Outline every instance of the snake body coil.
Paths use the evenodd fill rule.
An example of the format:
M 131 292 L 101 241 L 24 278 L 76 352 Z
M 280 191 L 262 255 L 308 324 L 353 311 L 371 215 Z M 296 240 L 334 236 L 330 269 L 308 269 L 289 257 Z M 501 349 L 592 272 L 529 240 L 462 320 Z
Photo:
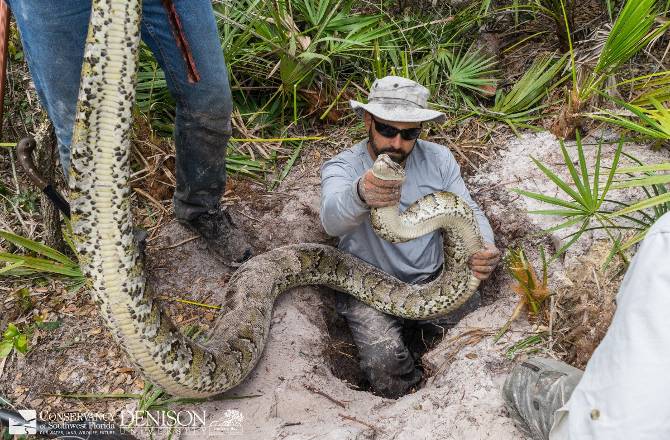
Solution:
M 381 311 L 411 319 L 438 317 L 458 308 L 474 291 L 479 283 L 467 267 L 467 257 L 482 246 L 474 215 L 465 203 L 450 193 L 437 193 L 424 197 L 399 216 L 396 207 L 373 211 L 373 220 L 385 237 L 399 241 L 406 240 L 441 227 L 450 246 L 441 276 L 433 282 L 423 285 L 408 285 L 352 256 L 331 247 L 317 244 L 301 244 L 282 247 L 252 258 L 237 270 L 226 287 L 223 311 L 204 343 L 189 339 L 178 330 L 146 289 L 146 279 L 138 250 L 133 240 L 129 198 L 130 194 L 129 138 L 139 37 L 140 2 L 124 0 L 94 0 L 85 53 L 73 141 L 70 180 L 73 231 L 82 267 L 89 278 L 89 287 L 107 326 L 130 359 L 147 379 L 174 395 L 200 397 L 218 394 L 240 383 L 253 368 L 261 356 L 268 333 L 274 301 L 278 295 L 297 285 L 320 284 L 349 293 Z M 399 178 L 393 166 L 382 160 L 376 167 L 376 173 L 385 178 Z

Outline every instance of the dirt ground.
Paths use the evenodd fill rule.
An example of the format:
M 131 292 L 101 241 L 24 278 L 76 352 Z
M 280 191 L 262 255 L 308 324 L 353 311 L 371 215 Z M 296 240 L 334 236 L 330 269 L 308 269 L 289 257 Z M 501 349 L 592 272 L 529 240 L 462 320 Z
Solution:
M 523 435 L 514 427 L 503 408 L 500 391 L 505 376 L 513 364 L 506 355 L 510 345 L 539 331 L 522 319 L 495 345 L 492 336 L 507 320 L 516 302 L 507 274 L 500 269 L 483 290 L 486 305 L 470 315 L 447 333 L 442 341 L 422 358 L 423 363 L 433 373 L 422 388 L 397 400 L 383 399 L 338 378 L 329 355 L 323 350 L 334 342 L 326 322 L 332 314 L 332 300 L 318 289 L 304 288 L 291 292 L 278 300 L 266 353 L 257 368 L 242 385 L 230 391 L 230 395 L 261 395 L 247 399 L 199 404 L 213 420 L 225 420 L 235 414 L 243 416 L 238 430 L 245 438 L 326 439 L 524 439 Z M 527 216 L 525 211 L 536 207 L 509 191 L 512 187 L 533 190 L 550 190 L 528 157 L 528 153 L 555 168 L 562 161 L 556 138 L 545 132 L 512 140 L 495 159 L 469 179 L 472 192 L 491 220 L 501 248 L 523 244 L 532 261 L 538 262 L 538 245 L 543 244 L 549 248 L 561 237 L 545 238 L 530 236 L 554 220 Z M 567 253 L 564 261 L 556 261 L 550 268 L 550 287 L 562 295 L 556 303 L 563 304 L 567 297 L 577 301 L 584 293 L 575 283 L 584 283 L 584 266 L 599 272 L 602 261 L 603 239 L 595 234 Z M 318 178 L 314 175 L 307 180 L 288 180 L 283 191 L 294 194 L 275 221 L 267 219 L 285 238 L 291 231 L 302 229 L 295 223 L 306 220 L 292 215 L 304 205 L 318 208 L 318 192 L 310 193 L 309 188 L 318 189 Z M 601 283 L 597 295 L 607 307 L 600 309 L 600 320 L 605 328 L 614 309 L 611 304 L 618 285 L 614 277 L 611 283 Z M 667 161 L 667 153 L 653 153 L 647 147 L 629 146 L 627 151 L 647 162 Z M 299 239 L 319 240 L 324 234 L 317 228 Z M 610 158 L 614 147 L 606 146 L 605 158 Z M 587 155 L 593 158 L 594 146 L 587 146 Z M 189 433 L 183 438 L 199 438 L 197 433 Z M 309 220 L 319 224 L 314 212 Z
M 333 292 L 317 287 L 296 288 L 276 301 L 270 334 L 262 359 L 245 381 L 216 400 L 179 405 L 171 408 L 205 412 L 208 425 L 228 427 L 223 436 L 217 431 L 174 432 L 137 428 L 132 433 L 139 438 L 224 438 L 305 440 L 309 439 L 526 440 L 507 415 L 499 391 L 511 367 L 533 353 L 560 358 L 582 368 L 605 333 L 615 309 L 614 299 L 621 277 L 617 266 L 601 270 L 610 246 L 601 232 L 583 236 L 563 257 L 549 266 L 549 281 L 552 294 L 549 326 L 537 326 L 522 315 L 496 344 L 492 338 L 510 317 L 518 298 L 502 265 L 482 287 L 483 305 L 450 330 L 422 356 L 421 363 L 428 374 L 418 389 L 399 399 L 390 400 L 372 394 L 358 367 L 357 354 L 345 322 L 334 313 Z M 86 291 L 70 292 L 58 281 L 39 285 L 25 281 L 36 311 L 17 315 L 17 285 L 1 286 L 0 329 L 8 323 L 27 324 L 36 313 L 46 321 L 59 321 L 61 326 L 52 330 L 35 330 L 29 341 L 30 350 L 25 357 L 14 353 L 0 361 L 0 395 L 17 408 L 32 408 L 50 413 L 77 412 L 119 413 L 143 407 L 139 397 L 147 387 L 99 319 L 97 309 Z M 561 196 L 529 159 L 530 154 L 556 171 L 565 168 L 557 140 L 547 132 L 511 137 L 488 158 L 488 145 L 468 145 L 468 130 L 455 126 L 445 133 L 435 133 L 433 139 L 449 146 L 461 162 L 470 191 L 490 219 L 501 251 L 521 245 L 536 269 L 540 269 L 540 245 L 550 253 L 560 247 L 565 234 L 536 235 L 542 230 L 558 223 L 558 218 L 527 215 L 526 211 L 546 207 L 511 191 L 515 188 Z M 232 271 L 214 261 L 202 241 L 171 220 L 170 203 L 159 203 L 168 198 L 175 177 L 162 171 L 175 165 L 169 147 L 159 154 L 149 142 L 141 155 L 153 158 L 153 179 L 141 187 L 155 200 L 158 219 L 141 218 L 137 221 L 152 227 L 147 250 L 148 273 L 152 287 L 173 319 L 185 330 L 205 330 L 216 320 L 217 310 L 175 302 L 180 298 L 215 305 L 220 303 Z M 337 152 L 332 143 L 307 147 L 285 180 L 272 193 L 247 180 L 230 179 L 225 201 L 238 224 L 250 232 L 256 254 L 288 243 L 311 242 L 337 244 L 322 230 L 319 220 L 319 165 Z M 536 52 L 523 49 L 503 55 L 501 87 L 515 82 L 535 58 Z M 9 102 L 36 99 L 28 90 L 29 79 L 24 67 L 10 73 Z M 15 139 L 30 131 L 28 121 L 38 120 L 30 105 L 18 110 L 16 120 L 6 127 Z M 670 162 L 668 149 L 656 153 L 647 146 L 628 145 L 625 150 L 647 163 Z M 584 25 L 603 13 L 601 1 L 584 0 L 578 19 Z M 330 133 L 340 147 L 356 141 L 346 129 Z M 612 142 L 615 134 L 609 131 L 592 135 L 585 140 L 592 143 L 599 134 Z M 608 164 L 615 147 L 605 144 L 603 162 Z M 514 31 L 495 37 L 503 41 L 518 38 Z M 595 145 L 586 145 L 586 155 L 593 164 Z M 7 175 L 12 174 L 9 163 L 0 163 Z M 32 232 L 40 228 L 28 220 L 26 225 Z M 568 143 L 571 154 L 575 154 L 574 144 Z M 482 132 L 498 128 L 482 126 Z
M 612 299 L 618 286 L 616 277 L 590 276 L 600 270 L 604 237 L 594 234 L 584 238 L 561 259 L 550 266 L 550 288 L 557 293 L 552 311 L 558 324 L 567 307 L 582 311 L 585 320 L 600 312 L 598 329 L 570 336 L 586 347 L 580 353 L 549 349 L 560 329 L 537 328 L 522 317 L 500 341 L 493 343 L 493 335 L 503 326 L 517 303 L 509 275 L 500 267 L 482 288 L 484 305 L 447 332 L 442 340 L 424 355 L 421 362 L 430 373 L 420 388 L 395 401 L 371 394 L 357 367 L 356 352 L 345 324 L 335 315 L 332 292 L 316 287 L 297 288 L 277 300 L 265 352 L 257 367 L 243 383 L 216 400 L 182 405 L 177 408 L 206 412 L 207 422 L 228 423 L 229 435 L 247 439 L 409 439 L 500 440 L 525 439 L 508 417 L 500 395 L 501 386 L 512 365 L 527 355 L 521 350 L 512 362 L 510 347 L 530 336 L 549 330 L 548 344 L 540 344 L 528 350 L 566 358 L 581 367 L 603 334 L 614 309 Z M 19 407 L 32 407 L 54 412 L 73 411 L 117 412 L 138 408 L 138 399 L 76 399 L 50 395 L 64 393 L 141 393 L 144 385 L 99 320 L 96 308 L 84 292 L 53 294 L 53 285 L 33 292 L 42 315 L 63 321 L 58 330 L 38 330 L 31 341 L 33 348 L 26 357 L 13 355 L 0 363 L 0 393 Z M 540 244 L 551 251 L 562 238 L 533 235 L 554 223 L 556 219 L 527 215 L 526 210 L 539 208 L 535 202 L 510 191 L 515 188 L 548 193 L 554 190 L 528 158 L 529 153 L 556 170 L 563 162 L 556 139 L 546 132 L 511 139 L 490 161 L 465 179 L 475 200 L 483 207 L 493 227 L 499 249 L 522 245 L 538 269 Z M 249 181 L 232 182 L 228 200 L 236 223 L 250 231 L 256 253 L 289 243 L 316 242 L 334 244 L 319 225 L 319 164 L 336 151 L 322 152 L 315 149 L 307 152 L 275 192 L 266 193 Z M 219 305 L 231 271 L 212 259 L 203 242 L 174 222 L 168 222 L 152 234 L 147 251 L 148 274 L 153 287 L 179 325 L 205 329 L 214 321 L 217 311 L 176 303 L 170 299 L 179 298 Z M 654 152 L 644 146 L 629 146 L 627 151 L 648 163 L 668 161 L 667 152 Z M 170 433 L 137 429 L 133 433 L 141 438 L 168 438 Z M 173 433 L 173 438 L 200 439 L 204 432 Z M 606 146 L 604 162 L 612 155 L 613 146 Z M 587 145 L 586 154 L 592 159 L 595 147 Z M 588 292 L 598 286 L 597 296 Z
M 446 336 L 445 343 L 424 358 L 423 364 L 439 372 L 420 389 L 396 401 L 376 396 L 369 392 L 357 369 L 356 354 L 345 326 L 336 319 L 332 293 L 322 288 L 306 287 L 287 293 L 277 301 L 265 354 L 256 368 L 242 384 L 229 392 L 226 396 L 258 396 L 239 400 L 228 400 L 197 404 L 198 410 L 205 410 L 212 421 L 225 420 L 227 411 L 236 410 L 243 416 L 242 436 L 251 439 L 282 438 L 301 439 L 428 438 L 463 439 L 486 438 L 522 438 L 504 414 L 498 390 L 511 363 L 500 354 L 501 347 L 494 348 L 490 335 L 503 325 L 514 305 L 509 299 L 495 302 L 477 311 Z M 319 185 L 318 166 L 304 164 L 283 183 L 279 191 L 287 196 L 275 209 L 258 210 L 257 248 L 301 242 L 329 242 L 319 223 Z M 175 260 L 173 252 L 152 254 L 152 260 L 162 266 L 167 273 L 185 273 L 189 276 L 173 276 L 167 284 L 170 291 L 179 292 L 188 289 L 194 279 L 206 278 L 211 265 L 203 260 L 204 248 L 196 240 L 179 248 L 183 258 Z M 173 224 L 160 233 L 172 242 L 183 241 L 186 237 L 177 225 Z M 244 221 L 255 215 L 251 204 L 237 204 L 237 219 Z M 480 342 L 470 349 L 458 351 L 464 338 L 468 344 Z M 184 438 L 200 438 L 201 432 L 184 433 Z

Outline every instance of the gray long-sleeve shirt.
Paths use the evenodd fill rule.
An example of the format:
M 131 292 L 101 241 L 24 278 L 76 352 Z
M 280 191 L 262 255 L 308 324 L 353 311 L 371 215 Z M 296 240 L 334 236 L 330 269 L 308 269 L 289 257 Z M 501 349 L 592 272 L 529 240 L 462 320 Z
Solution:
M 321 222 L 327 234 L 340 237 L 338 248 L 354 255 L 407 283 L 416 283 L 426 278 L 443 265 L 443 243 L 440 231 L 436 231 L 405 243 L 394 244 L 386 241 L 376 235 L 370 224 L 370 208 L 361 201 L 357 193 L 358 179 L 374 164 L 367 150 L 367 139 L 323 163 L 321 170 Z M 400 209 L 404 210 L 415 201 L 427 194 L 439 191 L 449 191 L 463 198 L 473 209 L 485 242 L 494 243 L 494 236 L 490 224 L 477 204 L 472 200 L 460 173 L 460 168 L 450 151 L 443 146 L 419 139 L 405 162 L 406 178 L 401 189 Z

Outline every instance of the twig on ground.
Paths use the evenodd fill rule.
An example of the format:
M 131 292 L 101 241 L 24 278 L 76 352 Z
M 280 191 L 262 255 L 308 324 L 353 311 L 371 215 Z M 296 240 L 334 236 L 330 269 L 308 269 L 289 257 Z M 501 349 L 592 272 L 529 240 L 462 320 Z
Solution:
M 167 211 L 165 207 L 153 197 L 142 189 L 135 187 L 133 190 L 144 197 L 160 210 L 165 213 Z
M 157 298 L 168 301 L 177 302 L 185 304 L 192 305 L 212 309 L 219 310 L 222 308 L 220 305 L 208 304 L 190 300 L 179 298 L 175 298 L 163 295 L 162 295 Z
M 345 409 L 346 409 L 346 405 L 342 402 L 330 396 L 324 392 L 315 388 L 310 385 L 304 385 L 305 388 L 310 391 L 326 398 L 332 402 Z
M 345 419 L 353 421 L 363 425 L 370 428 L 371 429 L 376 432 L 383 432 L 383 430 L 378 427 L 366 422 L 360 420 L 352 416 L 350 416 L 340 413 L 338 413 L 339 416 Z
M 495 331 L 490 329 L 474 328 L 458 335 L 450 339 L 445 345 L 449 350 L 444 350 L 446 353 L 445 360 L 436 370 L 432 377 L 436 377 L 445 371 L 448 366 L 450 365 L 457 353 L 459 353 L 465 346 L 476 344 L 487 336 L 493 335 Z
M 8 356 L 1 359 L 0 360 L 0 378 L 1 378 L 3 374 L 6 361 L 8 357 Z
M 147 228 L 147 232 L 149 232 L 149 236 L 145 242 L 149 243 L 158 238 L 162 236 L 157 233 L 162 229 L 165 217 L 167 214 L 167 212 L 162 212 L 159 218 L 157 223 L 153 226 Z
M 167 246 L 156 249 L 158 250 L 163 250 L 175 248 L 194 240 L 200 237 L 200 235 L 198 234 L 183 240 L 179 242 L 172 245 Z
M 260 221 L 259 219 L 247 214 L 242 211 L 239 211 L 240 214 L 248 218 L 257 222 L 261 222 Z

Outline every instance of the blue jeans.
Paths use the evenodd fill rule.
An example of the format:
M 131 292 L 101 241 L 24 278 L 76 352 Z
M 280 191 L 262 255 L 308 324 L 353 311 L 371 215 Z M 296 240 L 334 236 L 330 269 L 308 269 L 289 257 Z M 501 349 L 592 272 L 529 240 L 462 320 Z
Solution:
M 187 65 L 177 44 L 165 10 L 160 0 L 143 0 L 142 40 L 149 46 L 164 72 L 169 89 L 176 102 L 175 142 L 176 148 L 176 189 L 174 195 L 175 216 L 179 219 L 190 220 L 202 213 L 218 209 L 220 197 L 225 187 L 225 153 L 231 130 L 230 120 L 232 103 L 227 71 L 210 0 L 173 0 L 200 79 L 197 83 L 188 83 Z M 58 143 L 60 159 L 67 178 L 70 160 L 70 148 L 75 116 L 84 47 L 91 7 L 91 0 L 7 0 L 18 25 L 28 63 L 39 97 L 54 125 Z

